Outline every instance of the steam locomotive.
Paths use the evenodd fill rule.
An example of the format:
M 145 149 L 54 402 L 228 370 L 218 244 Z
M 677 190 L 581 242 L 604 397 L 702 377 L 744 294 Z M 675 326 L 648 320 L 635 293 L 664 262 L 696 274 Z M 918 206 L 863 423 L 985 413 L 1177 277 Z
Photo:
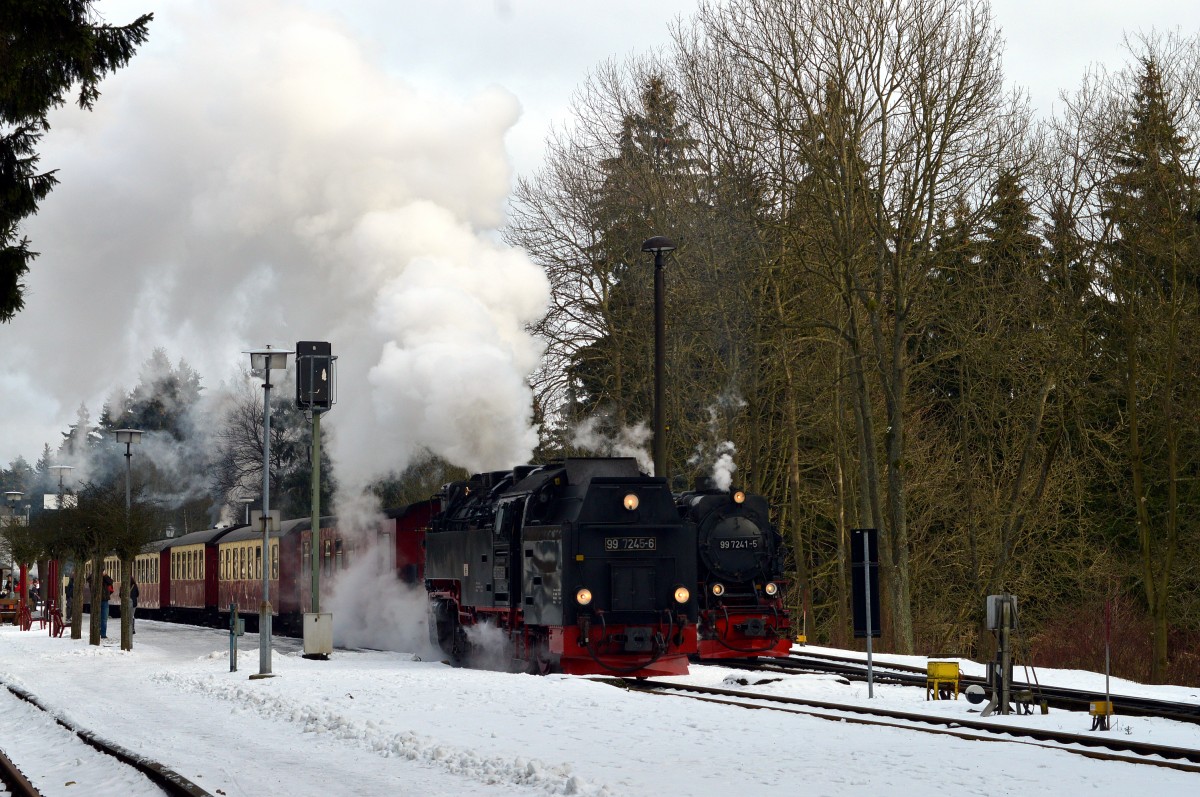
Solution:
M 681 516 L 694 529 L 697 548 L 698 659 L 740 658 L 750 656 L 787 656 L 791 646 L 791 619 L 783 601 L 783 538 L 769 520 L 769 507 L 765 498 L 740 491 L 719 490 L 709 480 L 701 480 L 696 490 L 679 495 L 676 500 Z
M 569 459 L 557 463 L 478 475 L 446 486 L 438 498 L 442 510 L 433 516 L 424 540 L 424 583 L 430 597 L 430 637 L 456 662 L 469 662 L 480 652 L 471 631 L 486 624 L 502 630 L 510 641 L 512 658 L 529 672 L 604 673 L 638 677 L 687 673 L 688 656 L 697 652 L 696 603 L 691 592 L 697 580 L 694 531 L 679 513 L 665 479 L 641 476 L 633 458 Z

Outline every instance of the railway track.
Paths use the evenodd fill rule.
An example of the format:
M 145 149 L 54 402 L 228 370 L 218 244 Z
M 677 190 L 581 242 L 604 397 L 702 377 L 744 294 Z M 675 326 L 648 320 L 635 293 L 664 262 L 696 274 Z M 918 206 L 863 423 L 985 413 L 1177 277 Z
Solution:
M 614 678 L 595 679 L 633 691 L 694 699 L 750 709 L 766 709 L 806 715 L 836 721 L 875 725 L 948 735 L 971 740 L 989 739 L 1031 744 L 1097 759 L 1149 765 L 1200 773 L 1200 750 L 1143 743 L 1105 734 L 1084 735 L 984 721 L 892 710 L 860 705 L 837 703 L 711 687 L 666 682 L 651 679 L 629 680 Z
M 7 792 L 17 797 L 32 797 L 67 792 L 78 794 L 89 793 L 89 779 L 102 779 L 108 788 L 119 783 L 123 792 L 130 795 L 166 795 L 170 797 L 214 797 L 210 793 L 165 766 L 108 741 L 87 729 L 79 728 L 48 710 L 35 696 L 15 686 L 0 681 L 0 715 L 5 718 L 6 727 L 21 728 L 21 733 L 4 735 L 0 752 L 0 796 Z
M 787 657 L 776 659 L 724 659 L 721 664 L 732 668 L 763 672 L 777 672 L 786 674 L 819 673 L 835 674 L 851 680 L 867 680 L 866 663 L 860 659 L 813 653 L 794 653 Z M 1174 702 L 1114 694 L 1110 697 L 1117 715 L 1155 717 L 1200 725 L 1200 703 Z M 1036 702 L 1044 700 L 1049 707 L 1073 711 L 1087 711 L 1092 702 L 1106 700 L 1103 693 L 1015 681 L 1012 685 L 1013 692 L 1030 692 Z M 875 662 L 874 667 L 874 682 L 925 688 L 925 669 L 916 666 Z M 987 687 L 986 678 L 964 675 L 959 678 L 963 688 L 972 685 Z

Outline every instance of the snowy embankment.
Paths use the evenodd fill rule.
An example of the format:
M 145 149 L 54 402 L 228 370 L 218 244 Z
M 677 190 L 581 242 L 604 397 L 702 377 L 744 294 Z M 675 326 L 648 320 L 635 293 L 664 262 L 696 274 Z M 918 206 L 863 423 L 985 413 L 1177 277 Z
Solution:
M 160 761 L 214 794 L 235 795 L 488 795 L 754 795 L 777 794 L 781 788 L 816 795 L 923 795 L 931 793 L 1042 794 L 1059 783 L 1094 781 L 1117 793 L 1187 794 L 1195 788 L 1195 776 L 1162 768 L 1103 762 L 1014 742 L 981 742 L 628 692 L 582 678 L 458 670 L 405 653 L 338 650 L 328 662 L 304 660 L 295 640 L 276 638 L 271 679 L 249 680 L 258 668 L 257 636 L 241 638 L 240 672 L 229 673 L 228 636 L 218 631 L 140 621 L 133 652 L 121 652 L 112 639 L 102 647 L 0 627 L 0 679 L 31 691 L 72 722 Z M 866 701 L 866 687 L 823 675 L 775 680 L 754 689 L 831 701 Z M 1152 742 L 1200 747 L 1200 728 L 1165 721 L 1119 718 L 1115 732 Z M 877 686 L 875 702 L 884 707 L 977 717 L 966 700 L 926 703 L 921 689 Z M 1056 712 L 1021 719 L 1023 723 L 1086 733 L 1087 716 Z M 88 795 L 125 795 L 128 790 L 107 785 L 82 762 L 68 780 L 102 784 Z M 718 686 L 731 673 L 726 668 L 705 666 L 682 680 Z M 1199 699 L 1195 690 L 1145 688 L 1164 699 Z M 1082 687 L 1075 675 L 1042 672 L 1042 680 Z M 46 749 L 47 765 L 62 759 L 56 750 Z M 58 793 L 82 794 L 73 786 Z

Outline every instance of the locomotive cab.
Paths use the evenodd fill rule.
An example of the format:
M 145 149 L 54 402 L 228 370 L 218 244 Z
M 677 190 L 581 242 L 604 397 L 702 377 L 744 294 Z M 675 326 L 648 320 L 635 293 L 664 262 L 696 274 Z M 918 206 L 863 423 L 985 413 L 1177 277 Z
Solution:
M 447 492 L 450 505 L 434 523 L 427 537 L 426 583 L 433 600 L 437 642 L 455 658 L 469 652 L 455 622 L 465 627 L 485 622 L 506 629 L 513 644 L 513 656 L 531 670 L 642 675 L 686 672 L 686 656 L 695 650 L 696 603 L 691 593 L 696 580 L 694 544 L 676 509 L 664 480 L 641 476 L 633 459 L 571 459 L 545 466 L 473 477 L 473 494 L 464 485 Z

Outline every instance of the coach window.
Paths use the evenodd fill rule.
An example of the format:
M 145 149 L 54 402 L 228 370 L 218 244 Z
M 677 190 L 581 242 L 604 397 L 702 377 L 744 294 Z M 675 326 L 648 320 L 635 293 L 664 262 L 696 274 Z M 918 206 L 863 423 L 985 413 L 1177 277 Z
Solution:
M 343 542 L 340 538 L 334 541 L 336 564 L 336 569 L 339 570 L 343 569 Z
M 255 547 L 255 563 L 254 578 L 257 580 L 261 579 L 262 573 L 262 548 L 260 544 Z
M 270 546 L 271 564 L 271 579 L 278 580 L 279 576 L 279 546 L 277 541 L 273 541 Z

